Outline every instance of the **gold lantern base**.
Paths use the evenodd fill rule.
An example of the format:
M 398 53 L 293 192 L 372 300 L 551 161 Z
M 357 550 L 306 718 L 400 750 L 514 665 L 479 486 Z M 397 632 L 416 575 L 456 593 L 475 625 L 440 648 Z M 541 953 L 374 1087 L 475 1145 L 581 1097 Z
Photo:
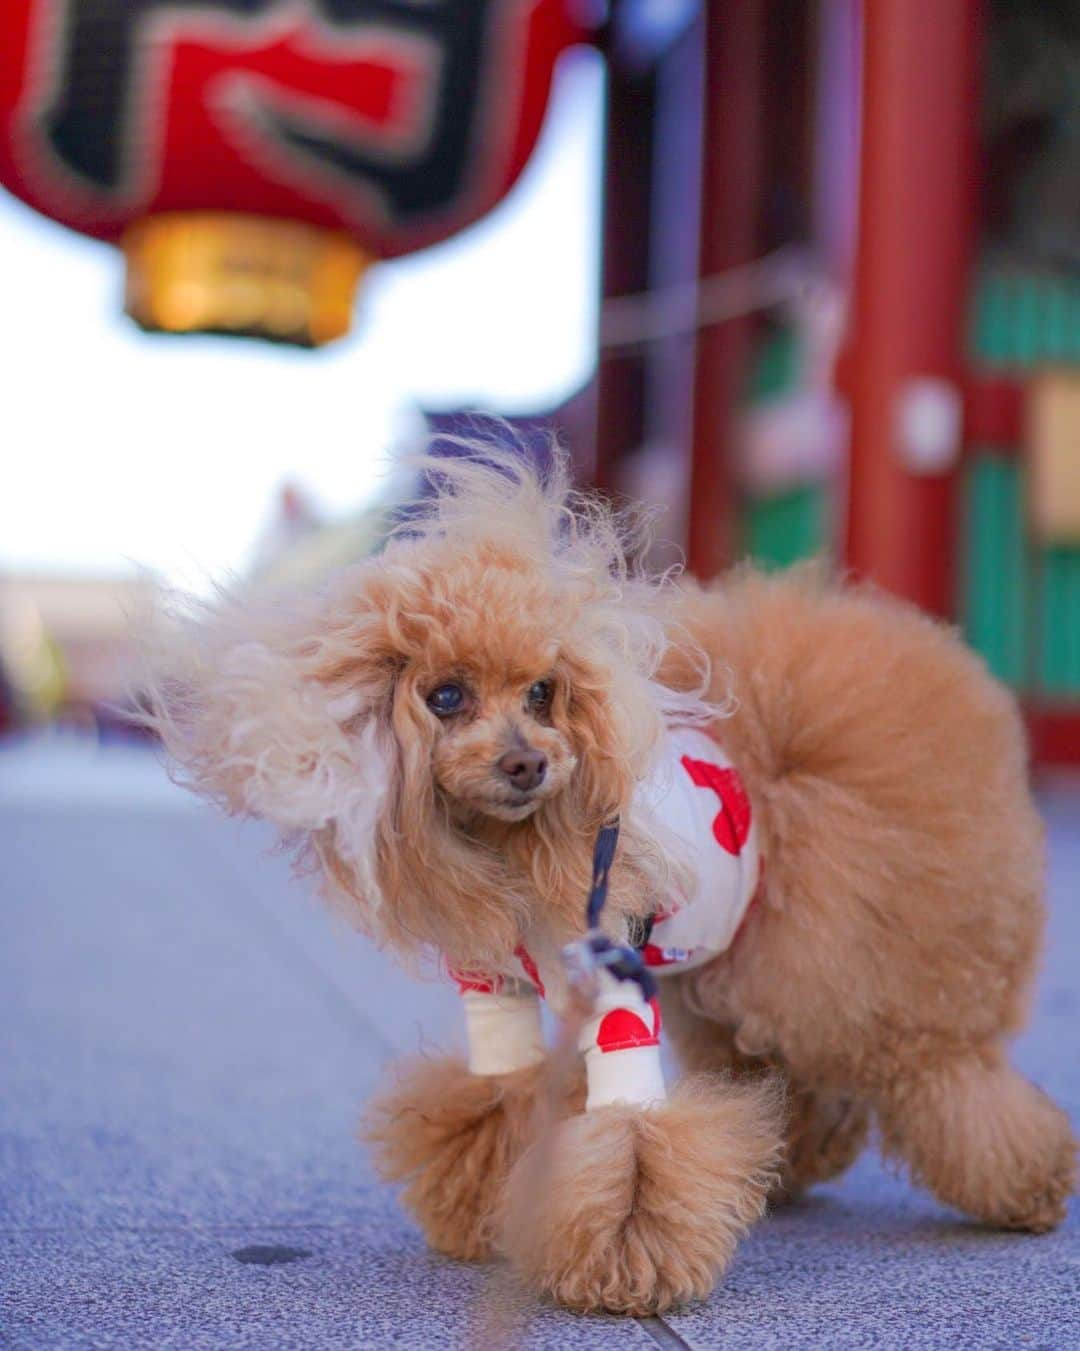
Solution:
M 300 222 L 235 213 L 206 211 L 166 213 L 145 218 L 127 227 L 120 242 L 127 264 L 125 309 L 144 329 L 177 333 L 200 332 L 252 336 L 309 346 L 322 345 L 348 333 L 359 276 L 373 259 L 348 235 Z

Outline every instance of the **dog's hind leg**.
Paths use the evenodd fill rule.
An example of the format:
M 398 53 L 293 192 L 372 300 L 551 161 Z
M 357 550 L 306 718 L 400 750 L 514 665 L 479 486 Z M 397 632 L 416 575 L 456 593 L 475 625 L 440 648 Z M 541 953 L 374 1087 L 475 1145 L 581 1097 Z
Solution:
M 869 1132 L 870 1114 L 864 1102 L 851 1095 L 794 1088 L 789 1092 L 785 1161 L 778 1192 L 773 1200 L 793 1200 L 810 1187 L 841 1175 L 856 1161 L 866 1145 Z
M 914 1179 L 929 1188 L 943 1202 L 991 1225 L 1042 1233 L 1060 1223 L 1076 1179 L 1076 1144 L 1066 1115 L 1044 1093 L 1013 1069 L 999 1046 L 991 1045 L 935 1068 L 898 1076 L 881 1092 L 877 1104 L 884 1151 L 906 1163 Z
M 670 976 L 662 982 L 662 1002 L 665 1025 L 684 1071 L 720 1074 L 737 1081 L 759 1079 L 770 1073 L 783 1083 L 785 1096 L 784 1157 L 779 1180 L 770 1198 L 774 1203 L 794 1199 L 809 1187 L 840 1175 L 857 1160 L 867 1141 L 870 1114 L 866 1103 L 852 1094 L 809 1087 L 794 1082 L 778 1059 L 749 1055 L 737 1046 L 734 1028 L 691 1007 L 685 980 Z

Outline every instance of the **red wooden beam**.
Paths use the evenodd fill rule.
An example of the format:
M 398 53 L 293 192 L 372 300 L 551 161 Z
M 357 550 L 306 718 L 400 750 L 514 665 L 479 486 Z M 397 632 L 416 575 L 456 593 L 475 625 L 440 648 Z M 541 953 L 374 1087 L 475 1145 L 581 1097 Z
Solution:
M 995 376 L 983 376 L 969 380 L 965 401 L 966 409 L 965 438 L 968 449 L 975 450 L 988 447 L 1001 451 L 1021 452 L 1024 435 L 1024 413 L 1025 387 L 1014 379 Z
M 763 0 L 707 0 L 699 276 L 708 276 L 753 259 L 757 249 L 764 152 L 763 81 L 765 58 L 766 6 Z M 728 565 L 737 553 L 736 504 L 730 455 L 734 419 L 745 370 L 752 328 L 744 319 L 701 330 L 697 342 L 693 398 L 693 448 L 687 561 L 697 576 L 711 577 Z
M 960 405 L 964 365 L 965 317 L 976 208 L 977 84 L 981 23 L 979 0 L 938 0 L 931 6 L 904 0 L 865 0 L 861 181 L 853 323 L 845 370 L 852 410 L 852 436 L 846 552 L 850 569 L 938 614 L 951 614 L 954 600 L 955 478 L 952 462 L 919 473 L 912 470 L 913 424 L 902 417 L 916 392 L 924 396 L 921 412 L 946 414 Z
M 648 287 L 655 93 L 652 73 L 625 71 L 609 56 L 606 110 L 602 242 L 602 293 L 605 298 L 644 292 Z M 610 492 L 618 487 L 620 461 L 643 442 L 645 421 L 646 355 L 641 351 L 600 351 L 597 378 L 594 484 Z
M 1070 706 L 1050 707 L 1031 706 L 1026 709 L 1032 760 L 1036 765 L 1059 765 L 1080 766 L 1080 705 L 1074 704 Z

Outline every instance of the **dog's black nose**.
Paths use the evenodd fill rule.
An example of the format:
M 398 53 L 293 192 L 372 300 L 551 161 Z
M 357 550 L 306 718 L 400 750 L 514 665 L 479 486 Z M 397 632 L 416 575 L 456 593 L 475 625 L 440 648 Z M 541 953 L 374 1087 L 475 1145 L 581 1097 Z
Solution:
M 546 755 L 534 749 L 515 749 L 502 755 L 498 762 L 498 769 L 516 789 L 529 790 L 538 786 L 544 779 L 547 767 Z

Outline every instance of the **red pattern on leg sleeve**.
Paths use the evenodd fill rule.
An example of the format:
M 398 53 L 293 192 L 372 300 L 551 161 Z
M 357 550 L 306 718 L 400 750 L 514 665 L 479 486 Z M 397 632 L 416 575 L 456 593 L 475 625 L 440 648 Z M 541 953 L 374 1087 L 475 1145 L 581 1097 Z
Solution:
M 658 1045 L 661 1022 L 658 1000 L 654 997 L 649 1002 L 653 1017 L 653 1027 L 651 1031 L 639 1015 L 628 1009 L 615 1009 L 608 1012 L 601 1021 L 597 1033 L 597 1045 L 602 1053 Z
M 460 995 L 469 992 L 485 994 L 497 994 L 502 991 L 504 982 L 502 976 L 488 977 L 476 972 L 467 972 L 449 968 L 448 973 L 450 977 L 458 985 Z

